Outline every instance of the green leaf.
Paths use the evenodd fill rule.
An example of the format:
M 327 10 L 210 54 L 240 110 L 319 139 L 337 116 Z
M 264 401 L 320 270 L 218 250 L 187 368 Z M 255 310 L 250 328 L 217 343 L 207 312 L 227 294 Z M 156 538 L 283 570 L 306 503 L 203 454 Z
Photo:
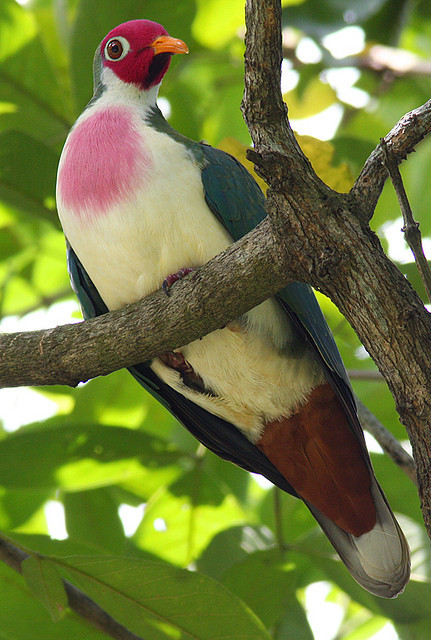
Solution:
M 4 113 L 0 113 L 0 131 L 5 129 L 21 131 L 36 137 L 50 146 L 56 146 L 63 140 L 70 126 L 69 99 L 58 82 L 38 33 L 37 24 L 31 12 L 24 10 L 15 0 L 2 0 L 0 11 L 0 102 L 11 106 Z
M 36 27 L 32 15 L 24 11 L 18 3 L 11 0 L 3 0 L 0 9 L 0 63 L 7 59 L 21 49 L 26 44 L 32 40 L 36 33 Z
M 424 284 L 418 270 L 417 265 L 414 261 L 409 263 L 399 264 L 397 262 L 397 266 L 399 269 L 405 276 L 416 291 L 419 294 L 423 301 L 428 302 L 425 290 Z
M 408 624 L 402 624 L 396 623 L 394 624 L 396 631 L 399 635 L 400 640 L 424 640 L 429 635 L 430 623 L 430 619 L 423 619 L 418 621 L 412 621 Z
M 402 513 L 408 516 L 421 525 L 423 524 L 423 517 L 420 508 L 420 504 L 415 485 L 393 461 L 386 455 L 376 454 L 372 454 L 372 460 L 376 475 L 382 486 L 388 499 L 389 503 L 394 511 Z
M 288 604 L 289 599 L 293 597 L 294 591 L 297 585 L 296 566 L 291 562 L 285 562 L 279 549 L 256 552 L 248 555 L 245 559 L 231 566 L 222 576 L 222 582 L 228 589 L 235 593 L 251 608 L 267 627 L 271 627 L 275 622 L 281 618 Z
M 346 26 L 346 16 L 345 12 L 346 6 L 343 0 L 326 0 L 324 3 L 319 0 L 306 0 L 302 4 L 284 9 L 283 14 L 283 24 L 287 26 L 294 26 L 299 28 L 309 35 L 314 36 L 321 37 L 327 34 L 338 30 Z M 381 6 L 385 5 L 387 0 L 350 0 L 348 8 L 355 23 L 358 24 L 377 13 Z
M 287 599 L 284 607 L 284 611 L 280 621 L 277 625 L 277 629 L 273 640 L 288 640 L 291 638 L 295 640 L 314 640 L 314 636 L 308 621 L 304 608 L 298 600 L 295 595 L 290 595 Z M 345 637 L 343 640 L 347 640 Z
M 109 487 L 90 491 L 67 493 L 64 498 L 66 525 L 68 533 L 75 541 L 92 545 L 95 549 L 99 549 L 113 553 L 121 553 L 125 545 L 125 539 L 124 530 L 118 514 L 118 506 Z
M 51 492 L 46 489 L 39 489 L 37 486 L 32 488 L 18 489 L 0 489 L 0 529 L 4 531 L 18 528 L 30 519 L 34 514 L 40 510 L 42 506 L 51 496 Z
M 250 144 L 250 138 L 239 108 L 241 103 L 243 90 L 242 79 L 242 69 L 236 69 L 234 74 L 230 69 L 228 80 L 220 81 L 227 84 L 222 96 L 219 96 L 217 101 L 208 106 L 207 115 L 203 124 L 203 135 L 205 140 L 209 140 L 212 144 L 216 145 L 222 140 L 230 135 L 248 145 Z
M 274 488 L 265 494 L 259 506 L 258 511 L 260 522 L 269 527 L 273 531 L 277 531 L 281 526 L 286 543 L 288 543 L 301 537 L 310 530 L 314 530 L 317 526 L 316 522 L 302 501 L 276 488 Z M 274 503 L 274 493 L 279 492 L 280 510 L 276 511 Z
M 196 39 L 205 46 L 216 49 L 224 46 L 233 38 L 238 35 L 238 31 L 244 24 L 244 2 L 241 0 L 199 0 L 198 5 L 198 10 L 193 25 L 193 34 Z
M 16 131 L 0 133 L 0 198 L 4 201 L 23 211 L 46 219 L 54 225 L 59 225 L 54 206 L 54 194 L 58 157 L 50 148 L 25 133 Z M 39 171 L 42 166 L 44 168 L 43 172 Z
M 369 41 L 377 40 L 383 44 L 398 45 L 400 31 L 405 24 L 406 18 L 406 12 L 408 5 L 408 0 L 392 0 L 389 2 L 378 2 L 376 7 L 381 9 L 373 15 L 371 14 L 363 26 L 366 30 Z M 373 4 L 372 0 L 369 4 Z
M 240 640 L 248 638 L 255 640 L 269 640 L 269 636 L 260 622 L 241 600 L 218 583 L 207 577 L 192 572 L 133 558 L 121 558 L 109 557 L 101 558 L 74 557 L 57 561 L 60 571 L 124 626 L 147 640 L 169 640 L 178 636 L 185 640 L 212 640 L 216 637 L 221 639 Z
M 244 520 L 244 512 L 231 493 L 227 492 L 221 481 L 208 474 L 199 464 L 198 468 L 184 474 L 170 487 L 161 488 L 148 502 L 143 519 L 133 539 L 137 545 L 175 564 L 185 566 L 200 553 L 214 535 L 228 526 Z
M 156 466 L 178 460 L 179 455 L 164 441 L 130 429 L 97 425 L 81 426 L 58 426 L 53 419 L 37 429 L 16 432 L 0 442 L 0 485 L 17 488 L 51 487 L 55 488 L 62 487 L 70 491 L 74 491 L 117 483 L 139 476 L 143 465 Z M 43 456 L 35 456 L 35 451 L 43 451 Z
M 42 640 L 75 640 L 80 637 L 86 640 L 107 640 L 106 634 L 102 633 L 73 614 L 69 614 L 54 625 L 50 616 L 46 610 L 28 589 L 22 576 L 0 562 L 0 588 L 2 596 L 0 600 L 0 639 L 5 640 Z
M 63 582 L 56 567 L 49 561 L 39 556 L 32 556 L 23 561 L 21 566 L 23 575 L 32 593 L 39 599 L 49 612 L 54 622 L 61 620 L 65 615 L 68 604 L 68 600 L 64 587 Z
M 58 417 L 51 425 L 62 424 L 66 426 L 71 424 L 84 426 L 93 423 L 99 423 L 109 426 L 130 427 L 134 429 L 140 428 L 149 436 L 165 442 L 165 446 L 172 450 L 175 448 L 172 434 L 179 424 L 173 416 L 123 369 L 115 372 L 106 377 L 99 377 L 76 389 L 67 391 L 73 399 L 73 411 L 66 417 Z M 49 393 L 64 393 L 64 387 L 49 387 Z M 181 432 L 186 431 L 181 426 Z M 197 448 L 195 443 L 193 451 Z
M 93 556 L 96 551 L 90 544 L 85 544 L 77 542 L 69 538 L 62 540 L 54 539 L 47 535 L 22 533 L 12 531 L 8 537 L 14 543 L 29 554 L 36 553 L 42 556 L 61 556 L 84 555 Z
M 211 452 L 206 450 L 205 457 L 205 469 L 211 474 L 217 478 L 226 493 L 231 491 L 236 498 L 245 508 L 249 503 L 250 485 L 252 481 L 251 475 L 239 467 L 227 461 L 220 458 Z
M 275 544 L 274 537 L 269 529 L 263 526 L 256 526 L 246 525 L 244 526 L 237 526 L 226 529 L 215 535 L 196 562 L 197 569 L 202 572 L 216 579 L 221 579 L 224 573 L 231 567 L 243 561 L 252 553 L 272 548 Z

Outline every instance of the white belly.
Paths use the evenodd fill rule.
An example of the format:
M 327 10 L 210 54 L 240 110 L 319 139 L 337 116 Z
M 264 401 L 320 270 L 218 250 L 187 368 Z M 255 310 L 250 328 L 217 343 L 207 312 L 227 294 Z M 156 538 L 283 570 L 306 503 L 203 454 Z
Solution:
M 165 277 L 183 267 L 196 267 L 205 263 L 232 243 L 232 238 L 211 212 L 206 204 L 199 170 L 184 147 L 166 135 L 143 126 L 143 134 L 147 149 L 158 149 L 149 178 L 133 196 L 123 200 L 102 215 L 91 219 L 78 216 L 58 202 L 59 213 L 65 234 L 109 309 L 115 309 L 142 298 L 160 287 Z M 290 413 L 322 379 L 320 367 L 306 350 L 295 357 L 290 357 L 292 334 L 289 322 L 275 300 L 269 300 L 248 313 L 244 318 L 182 348 L 181 352 L 212 393 L 207 395 L 185 386 L 178 372 L 168 367 L 158 359 L 154 359 L 152 367 L 159 377 L 198 404 L 238 426 L 253 440 L 258 438 L 265 422 Z

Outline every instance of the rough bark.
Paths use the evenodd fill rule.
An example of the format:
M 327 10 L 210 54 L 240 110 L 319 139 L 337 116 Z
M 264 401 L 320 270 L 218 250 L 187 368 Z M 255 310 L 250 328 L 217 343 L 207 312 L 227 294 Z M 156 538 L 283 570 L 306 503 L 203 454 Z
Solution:
M 225 324 L 258 304 L 284 286 L 290 279 L 288 274 L 280 268 L 277 272 L 268 267 L 277 249 L 267 218 L 249 234 L 207 264 L 174 285 L 168 297 L 161 289 L 138 303 L 83 323 L 60 326 L 53 329 L 0 335 L 0 387 L 30 386 L 61 384 L 76 386 L 79 382 L 148 360 L 152 357 L 188 343 Z
M 376 362 L 395 399 L 397 409 L 411 441 L 416 465 L 419 491 L 426 527 L 431 532 L 431 470 L 430 466 L 431 432 L 431 362 L 429 356 L 431 345 L 431 326 L 430 317 L 422 302 L 401 273 L 385 255 L 378 239 L 368 226 L 386 177 L 380 148 L 371 155 L 350 194 L 337 194 L 321 183 L 298 150 L 287 122 L 287 115 L 282 106 L 279 82 L 281 6 L 279 0 L 247 0 L 246 74 L 243 110 L 255 147 L 250 155 L 258 171 L 271 187 L 268 194 L 267 212 L 280 239 L 280 252 L 286 252 L 281 258 L 289 273 L 296 279 L 308 282 L 331 298 L 353 327 L 367 350 Z M 398 164 L 431 129 L 431 101 L 419 109 L 405 116 L 385 138 L 386 146 Z

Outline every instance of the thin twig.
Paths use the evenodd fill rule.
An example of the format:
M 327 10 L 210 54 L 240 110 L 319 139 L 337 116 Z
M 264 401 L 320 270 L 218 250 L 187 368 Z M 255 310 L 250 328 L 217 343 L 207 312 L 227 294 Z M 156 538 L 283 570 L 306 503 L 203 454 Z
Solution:
M 384 138 L 381 138 L 381 146 L 384 158 L 384 163 L 390 177 L 399 202 L 404 222 L 402 230 L 405 234 L 405 238 L 413 254 L 422 280 L 425 287 L 429 302 L 431 302 L 431 272 L 423 250 L 421 234 L 418 222 L 414 220 L 412 210 L 406 193 L 401 175 L 399 170 L 397 161 L 394 161 Z
M 369 370 L 353 369 L 349 369 L 348 372 L 349 379 L 379 381 L 383 381 L 384 379 L 381 373 L 377 370 Z
M 391 149 L 391 156 L 399 165 L 424 137 L 431 132 L 431 98 L 423 105 L 404 115 L 385 137 L 386 145 Z M 368 223 L 371 218 L 387 177 L 387 171 L 385 171 L 382 145 L 379 144 L 366 161 L 363 168 L 350 193 L 364 209 L 363 214 L 364 221 Z
M 415 464 L 413 458 L 405 450 L 398 441 L 380 422 L 360 400 L 356 398 L 358 413 L 361 422 L 364 429 L 374 437 L 383 450 L 406 474 L 415 485 L 417 485 L 417 481 Z
M 117 640 L 143 640 L 141 636 L 138 636 L 120 624 L 83 592 L 68 582 L 64 580 L 63 581 L 68 600 L 69 607 L 77 614 L 88 621 L 96 628 Z
M 73 610 L 81 617 L 91 623 L 94 627 L 110 636 L 116 640 L 143 640 L 142 638 L 129 631 L 114 619 L 90 598 L 84 593 L 64 579 L 63 582 L 68 599 L 69 607 Z M 9 540 L 0 537 L 0 560 L 17 572 L 22 573 L 21 565 L 23 561 L 30 557 L 30 554 L 15 545 Z

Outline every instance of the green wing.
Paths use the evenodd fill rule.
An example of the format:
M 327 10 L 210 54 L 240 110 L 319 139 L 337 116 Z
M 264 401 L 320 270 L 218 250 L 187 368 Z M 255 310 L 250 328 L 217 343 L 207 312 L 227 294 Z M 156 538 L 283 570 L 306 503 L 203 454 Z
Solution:
M 233 156 L 205 144 L 200 144 L 203 155 L 202 178 L 207 203 L 213 213 L 227 229 L 236 241 L 255 227 L 266 216 L 265 207 L 265 198 L 260 188 L 249 172 Z M 304 338 L 310 341 L 329 370 L 344 382 L 350 388 L 348 377 L 337 347 L 311 287 L 303 283 L 293 282 L 280 291 L 276 296 Z

